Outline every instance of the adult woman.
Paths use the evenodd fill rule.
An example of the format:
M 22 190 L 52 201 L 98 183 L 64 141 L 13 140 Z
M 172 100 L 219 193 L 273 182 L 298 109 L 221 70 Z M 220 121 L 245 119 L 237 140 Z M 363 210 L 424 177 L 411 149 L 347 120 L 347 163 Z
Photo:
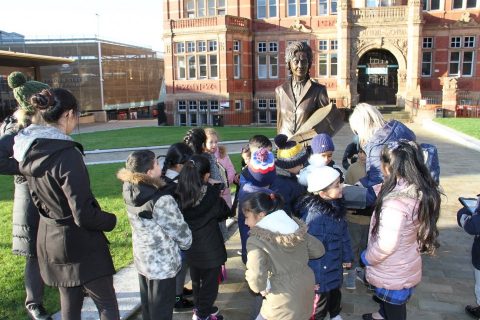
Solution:
M 386 121 L 376 107 L 366 103 L 360 103 L 355 108 L 349 119 L 350 126 L 353 132 L 358 135 L 361 148 L 365 151 L 366 157 L 366 170 L 367 174 L 364 178 L 360 179 L 360 183 L 367 188 L 383 182 L 383 174 L 381 171 L 381 166 L 380 155 L 383 148 L 386 144 L 403 139 L 410 141 L 415 141 L 416 137 L 414 133 L 402 123 L 396 120 Z M 376 198 L 371 189 L 367 196 L 367 206 L 373 205 Z
M 79 108 L 75 97 L 66 89 L 50 89 L 34 95 L 30 100 L 32 105 L 44 121 L 46 125 L 31 125 L 18 133 L 15 139 L 14 156 L 19 163 L 20 172 L 27 178 L 32 198 L 40 214 L 37 243 L 37 251 L 41 275 L 47 285 L 59 287 L 61 302 L 62 319 L 80 319 L 81 310 L 85 291 L 90 295 L 96 304 L 102 320 L 111 319 L 119 319 L 118 307 L 113 286 L 114 267 L 108 246 L 108 241 L 103 232 L 112 230 L 116 223 L 116 218 L 113 214 L 102 211 L 91 190 L 88 172 L 82 158 L 82 146 L 74 141 L 68 136 L 77 125 Z

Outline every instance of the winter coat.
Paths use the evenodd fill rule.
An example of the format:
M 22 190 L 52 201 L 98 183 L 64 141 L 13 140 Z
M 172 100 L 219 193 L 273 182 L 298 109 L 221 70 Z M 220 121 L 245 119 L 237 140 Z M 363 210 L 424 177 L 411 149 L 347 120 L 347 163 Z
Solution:
M 169 186 L 161 179 L 154 179 L 145 174 L 132 172 L 126 169 L 121 169 L 116 176 L 123 182 L 123 196 L 127 209 L 127 213 L 132 230 L 132 241 L 134 257 L 134 262 L 138 272 L 150 280 L 161 280 L 175 277 L 181 267 L 181 260 L 180 249 L 185 250 L 190 247 L 192 240 L 192 233 L 186 224 L 175 200 L 170 194 Z
M 359 180 L 364 187 L 370 187 L 383 182 L 383 175 L 381 171 L 381 163 L 380 158 L 382 150 L 387 143 L 398 141 L 401 139 L 405 139 L 409 141 L 416 141 L 416 136 L 412 131 L 402 123 L 396 120 L 392 120 L 376 131 L 372 138 L 367 142 L 363 149 L 364 149 L 366 156 L 366 169 L 367 175 L 363 178 Z
M 468 208 L 464 207 L 458 211 L 457 216 L 457 220 L 459 220 L 459 226 L 463 228 L 468 234 L 475 236 L 472 247 L 471 252 L 472 263 L 476 270 L 480 270 L 480 207 L 477 206 L 475 213 L 472 214 Z M 464 220 L 460 219 L 465 214 Z M 461 223 L 460 220 L 463 220 Z
M 185 251 L 186 260 L 189 265 L 199 268 L 207 269 L 217 267 L 223 265 L 227 259 L 226 251 L 222 234 L 219 227 L 218 222 L 225 220 L 231 213 L 230 209 L 225 202 L 219 195 L 218 189 L 209 184 L 202 187 L 202 195 L 200 199 L 193 207 L 182 210 L 184 218 L 188 225 L 192 233 L 193 240 L 190 249 Z
M 271 213 L 258 222 L 256 226 L 251 228 L 247 246 L 248 256 L 247 269 L 245 275 L 251 290 L 257 293 L 267 291 L 260 313 L 265 319 L 289 320 L 308 320 L 312 313 L 314 294 L 314 276 L 307 263 L 309 259 L 321 257 L 324 253 L 324 248 L 321 242 L 308 234 L 304 223 L 296 219 L 292 220 L 282 209 Z
M 30 193 L 26 179 L 21 175 L 18 167 L 18 163 L 13 157 L 13 153 L 14 139 L 17 133 L 16 119 L 11 116 L 6 119 L 2 125 L 0 136 L 0 174 L 10 175 L 14 175 L 14 187 L 15 185 L 12 219 L 12 252 L 17 255 L 32 257 L 37 257 L 36 247 L 37 233 L 40 216 L 37 209 L 33 203 L 31 198 Z
M 307 191 L 306 187 L 301 185 L 298 181 L 296 176 L 288 171 L 277 166 L 276 169 L 276 173 L 277 175 L 274 181 L 270 187 L 272 191 L 281 195 L 285 201 L 285 211 L 291 216 L 294 212 L 294 205 L 300 197 L 304 195 Z
M 310 260 L 309 265 L 312 269 L 315 275 L 315 282 L 320 285 L 318 292 L 323 293 L 341 287 L 343 279 L 343 263 L 348 263 L 353 261 L 353 257 L 347 223 L 344 218 L 345 216 L 345 209 L 340 200 L 327 201 L 325 200 L 318 200 L 317 196 L 308 196 L 300 204 L 300 211 L 303 221 L 305 221 L 308 227 L 308 233 L 322 242 L 325 247 L 325 254 L 321 259 Z
M 319 109 L 328 105 L 329 101 L 326 88 L 325 86 L 309 79 L 307 79 L 301 93 L 301 97 L 294 97 L 291 79 L 289 79 L 275 89 L 277 110 L 277 133 L 286 135 L 289 137 L 293 136 L 306 121 Z
M 106 276 L 110 276 L 115 272 L 108 246 L 108 241 L 103 232 L 110 231 L 115 227 L 116 219 L 115 215 L 102 211 L 91 190 L 89 176 L 82 155 L 82 146 L 53 127 L 35 125 L 31 125 L 25 129 L 19 132 L 15 139 L 14 155 L 19 163 L 20 172 L 25 176 L 30 187 L 31 196 L 40 214 L 40 221 L 38 229 L 37 252 L 41 275 L 45 283 L 50 286 L 69 287 L 79 286 L 90 281 Z
M 417 234 L 419 226 L 418 215 L 418 203 L 420 198 L 416 193 L 416 187 L 413 185 L 408 185 L 406 181 L 399 180 L 396 187 L 383 199 L 383 203 L 382 210 L 380 214 L 380 222 L 377 237 L 373 238 L 370 231 L 375 224 L 375 215 L 372 215 L 367 249 L 363 255 L 365 261 L 367 261 L 366 276 L 368 282 L 377 287 L 394 290 L 398 290 L 406 288 L 411 288 L 418 284 L 421 280 L 422 274 L 422 262 L 419 247 L 417 240 Z
M 232 200 L 230 187 L 232 184 L 236 174 L 235 169 L 227 153 L 222 158 L 220 155 L 218 149 L 215 155 L 218 163 L 224 168 L 226 172 L 226 176 L 228 184 L 222 192 L 222 194 L 221 194 L 223 198 L 226 202 L 229 207 L 232 207 Z

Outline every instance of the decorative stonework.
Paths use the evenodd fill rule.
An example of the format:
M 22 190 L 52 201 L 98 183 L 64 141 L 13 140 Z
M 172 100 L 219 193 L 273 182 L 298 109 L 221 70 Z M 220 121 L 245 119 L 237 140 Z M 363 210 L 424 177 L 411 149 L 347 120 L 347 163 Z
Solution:
M 290 27 L 291 31 L 292 30 L 303 32 L 312 32 L 312 30 L 304 24 L 305 23 L 298 19 L 294 21 L 294 22 Z
M 398 70 L 398 81 L 402 83 L 405 83 L 407 78 L 407 74 L 405 70 Z
M 166 53 L 171 53 L 171 45 L 166 45 L 166 49 L 165 47 L 166 50 Z

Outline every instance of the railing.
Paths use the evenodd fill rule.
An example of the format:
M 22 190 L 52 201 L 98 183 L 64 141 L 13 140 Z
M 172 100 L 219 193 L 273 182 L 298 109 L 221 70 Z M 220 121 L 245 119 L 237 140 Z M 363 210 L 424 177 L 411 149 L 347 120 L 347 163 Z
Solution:
M 244 28 L 249 28 L 249 19 L 241 17 L 232 16 L 226 15 L 228 16 L 218 16 L 195 18 L 190 18 L 175 20 L 171 20 L 171 25 L 172 29 L 184 29 L 191 28 L 208 27 L 212 27 L 222 25 Z
M 457 105 L 455 109 L 455 115 L 456 117 L 469 118 L 480 118 L 480 106 L 464 105 Z
M 442 96 L 440 95 L 425 95 L 424 97 L 423 95 L 421 99 L 424 100 L 426 105 L 441 105 L 442 103 Z
M 406 22 L 408 17 L 408 6 L 393 6 L 391 7 L 363 8 L 353 8 L 350 13 L 350 18 L 351 22 L 356 23 L 361 23 L 370 22 L 374 23 L 383 22 Z

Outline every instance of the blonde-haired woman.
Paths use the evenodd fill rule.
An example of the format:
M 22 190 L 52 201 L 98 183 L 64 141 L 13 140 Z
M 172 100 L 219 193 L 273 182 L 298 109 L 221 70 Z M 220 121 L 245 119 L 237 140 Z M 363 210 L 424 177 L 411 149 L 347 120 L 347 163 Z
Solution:
M 415 141 L 416 137 L 413 131 L 397 120 L 386 121 L 383 116 L 376 107 L 366 103 L 358 103 L 349 119 L 350 126 L 353 132 L 358 135 L 361 148 L 366 152 L 366 168 L 367 174 L 364 178 L 360 179 L 360 183 L 367 188 L 383 182 L 384 178 L 381 169 L 381 164 L 380 157 L 383 146 L 391 142 L 403 139 L 410 141 Z M 367 196 L 367 206 L 373 205 L 375 201 L 376 197 L 373 192 L 369 192 Z

